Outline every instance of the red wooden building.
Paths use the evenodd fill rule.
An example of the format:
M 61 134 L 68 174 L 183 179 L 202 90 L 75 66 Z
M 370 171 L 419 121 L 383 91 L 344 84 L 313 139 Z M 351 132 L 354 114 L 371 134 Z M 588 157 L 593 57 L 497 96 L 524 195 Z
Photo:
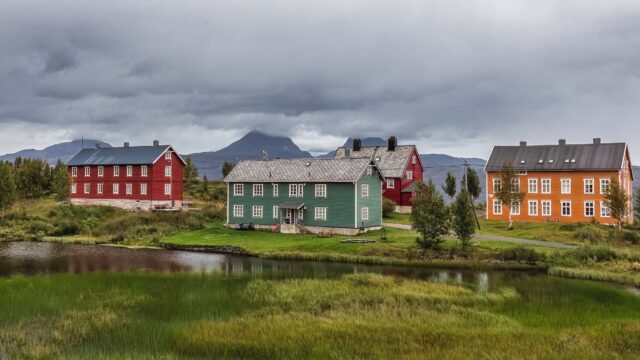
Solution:
M 413 197 L 416 183 L 423 181 L 424 169 L 416 145 L 397 145 L 397 138 L 394 136 L 388 139 L 387 146 L 362 146 L 361 139 L 354 139 L 351 148 L 347 147 L 341 147 L 336 150 L 335 158 L 356 157 L 365 157 L 373 159 L 378 166 L 384 178 L 386 179 L 383 185 L 383 197 L 392 200 L 396 205 L 396 211 L 404 213 L 410 212 L 412 204 L 410 199 Z
M 78 205 L 97 205 L 114 206 L 134 210 L 173 209 L 182 208 L 183 179 L 185 160 L 169 145 L 160 145 L 158 141 L 154 141 L 153 146 L 131 146 L 125 142 L 123 147 L 83 149 L 67 162 L 68 173 L 72 180 L 70 195 L 71 203 Z

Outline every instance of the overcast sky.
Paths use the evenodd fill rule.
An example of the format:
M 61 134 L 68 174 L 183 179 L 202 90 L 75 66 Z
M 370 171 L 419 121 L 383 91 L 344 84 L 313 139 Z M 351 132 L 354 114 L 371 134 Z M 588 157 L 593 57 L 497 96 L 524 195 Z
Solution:
M 0 5 L 0 154 L 26 148 L 37 148 L 83 136 L 114 143 L 150 144 L 155 137 L 185 153 L 218 149 L 252 129 L 291 136 L 304 150 L 325 151 L 342 144 L 346 136 L 398 136 L 400 143 L 417 143 L 423 153 L 444 153 L 487 158 L 494 144 L 551 143 L 565 137 L 570 142 L 590 142 L 593 137 L 602 137 L 604 141 L 627 141 L 634 156 L 640 152 L 640 1 L 521 1 L 515 0 L 493 1 L 370 1 L 334 0 L 242 1 L 55 1 L 1 0 Z

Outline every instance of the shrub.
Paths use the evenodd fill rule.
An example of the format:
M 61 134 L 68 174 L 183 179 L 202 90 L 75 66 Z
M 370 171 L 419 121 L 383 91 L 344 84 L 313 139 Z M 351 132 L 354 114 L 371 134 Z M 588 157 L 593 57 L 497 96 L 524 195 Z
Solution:
M 498 256 L 500 260 L 507 261 L 513 261 L 523 263 L 531 264 L 535 264 L 544 261 L 546 257 L 545 255 L 534 250 L 522 247 L 515 247 L 502 250 Z
M 573 235 L 574 238 L 579 240 L 588 242 L 594 244 L 601 242 L 605 239 L 606 235 L 603 230 L 600 229 L 596 226 L 584 226 L 577 228 Z
M 570 250 L 565 254 L 576 259 L 582 263 L 586 263 L 590 261 L 600 262 L 617 260 L 621 258 L 621 256 L 613 250 L 607 247 L 601 246 L 591 247 L 593 246 L 583 246 L 576 249 Z
M 39 220 L 31 220 L 28 225 L 28 232 L 35 235 L 37 234 L 41 234 L 43 235 L 48 233 L 52 231 L 53 227 L 49 224 L 43 221 Z
M 628 242 L 632 244 L 636 244 L 640 243 L 640 236 L 636 231 L 630 230 L 623 230 L 622 233 L 622 239 L 626 242 Z
M 76 235 L 80 233 L 80 226 L 78 222 L 74 220 L 66 219 L 58 222 L 54 225 L 54 229 L 50 233 L 50 235 L 57 236 L 61 236 Z
M 388 199 L 384 199 L 383 202 L 382 207 L 382 211 L 383 217 L 387 218 L 391 216 L 395 209 L 395 204 L 392 200 Z
M 584 224 L 582 223 L 565 223 L 559 226 L 559 228 L 560 230 L 565 231 L 575 231 L 580 228 L 584 226 Z

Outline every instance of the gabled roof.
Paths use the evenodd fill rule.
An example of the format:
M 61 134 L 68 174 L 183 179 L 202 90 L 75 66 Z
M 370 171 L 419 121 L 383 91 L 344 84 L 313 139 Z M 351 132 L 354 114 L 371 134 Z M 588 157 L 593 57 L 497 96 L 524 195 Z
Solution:
M 510 163 L 515 170 L 526 171 L 614 171 L 621 170 L 627 149 L 626 143 L 595 143 L 591 144 L 567 144 L 545 145 L 495 146 L 486 166 L 485 171 L 500 171 L 505 163 Z
M 285 159 L 263 160 L 246 160 L 239 162 L 225 179 L 225 182 L 301 182 L 352 183 L 357 182 L 370 164 L 373 164 L 370 158 L 331 159 L 313 158 L 311 159 Z
M 394 151 L 389 151 L 386 146 L 367 147 L 363 147 L 358 151 L 354 151 L 349 148 L 341 147 L 337 149 L 334 158 L 339 159 L 349 158 L 348 157 L 346 149 L 350 149 L 350 157 L 365 157 L 374 160 L 378 166 L 382 174 L 386 178 L 401 178 L 410 160 L 410 158 L 416 148 L 414 145 L 398 145 Z M 418 155 L 418 161 L 421 161 Z
M 166 151 L 170 150 L 174 151 L 170 145 L 162 145 L 158 146 L 142 146 L 120 147 L 92 149 L 83 149 L 66 163 L 69 166 L 100 165 L 147 165 L 155 163 Z M 186 164 L 180 155 L 176 153 L 183 164 Z

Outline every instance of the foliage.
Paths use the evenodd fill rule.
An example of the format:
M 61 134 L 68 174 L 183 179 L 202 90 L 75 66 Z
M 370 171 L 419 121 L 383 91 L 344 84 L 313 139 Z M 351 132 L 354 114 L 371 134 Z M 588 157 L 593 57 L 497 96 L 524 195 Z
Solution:
M 588 242 L 592 244 L 596 244 L 603 241 L 607 235 L 604 231 L 600 229 L 598 225 L 582 225 L 584 226 L 577 227 L 573 235 L 575 239 Z
M 185 159 L 186 164 L 184 168 L 183 178 L 184 182 L 184 187 L 187 188 L 191 187 L 195 183 L 197 182 L 199 176 L 197 167 L 193 163 L 191 156 L 187 156 Z
M 476 226 L 473 206 L 469 192 L 463 188 L 458 194 L 452 206 L 452 226 L 457 238 L 462 242 L 462 247 L 466 247 L 469 243 L 476 229 Z
M 536 264 L 542 262 L 546 259 L 545 255 L 536 251 L 532 249 L 521 247 L 515 247 L 513 248 L 508 248 L 500 251 L 498 256 L 501 260 L 506 261 L 511 261 L 529 264 Z
M 392 200 L 385 198 L 383 199 L 382 208 L 382 213 L 384 218 L 386 218 L 390 217 L 393 213 L 395 209 L 395 204 Z
M 481 189 L 480 180 L 476 170 L 470 167 L 467 167 L 467 172 L 463 176 L 461 183 L 462 187 L 466 185 L 467 189 L 474 199 L 477 199 L 481 193 Z
M 509 220 L 509 229 L 513 228 L 513 224 L 510 205 L 517 202 L 521 204 L 525 196 L 525 193 L 515 186 L 519 179 L 510 163 L 504 163 L 502 169 L 498 176 L 501 185 L 497 191 L 494 188 L 494 197 L 498 200 L 502 202 L 503 206 L 508 206 Z
M 635 245 L 640 244 L 640 236 L 636 231 L 628 230 L 623 230 L 622 233 L 622 240 Z
M 447 175 L 445 182 L 445 185 L 442 186 L 443 191 L 452 199 L 455 195 L 457 190 L 456 189 L 456 179 L 454 175 L 450 172 L 448 172 Z
M 4 162 L 0 162 L 0 213 L 3 219 L 6 211 L 12 206 L 15 201 L 17 196 L 17 192 L 14 178 L 12 170 L 9 164 Z
M 417 243 L 423 248 L 438 248 L 443 241 L 442 237 L 448 233 L 449 227 L 449 212 L 440 194 L 438 193 L 431 178 L 426 185 L 422 183 L 416 183 L 416 193 L 412 201 L 413 203 L 411 215 L 412 227 L 422 236 L 417 239 Z
M 51 181 L 51 192 L 54 194 L 57 201 L 63 201 L 67 199 L 69 195 L 71 179 L 69 177 L 66 167 L 59 159 L 52 172 Z
M 48 193 L 50 182 L 51 170 L 49 165 L 45 161 L 38 159 L 24 159 L 19 162 L 20 166 L 16 166 L 15 180 L 19 196 L 25 199 L 33 199 L 41 197 Z
M 226 178 L 234 167 L 235 167 L 235 164 L 230 162 L 225 161 L 222 167 L 222 173 L 224 178 Z
M 625 192 L 617 178 L 612 178 L 610 183 L 609 190 L 604 196 L 604 202 L 609 208 L 611 212 L 612 217 L 617 220 L 619 228 L 622 224 L 622 223 L 629 212 L 628 204 L 629 198 Z
M 600 262 L 617 260 L 621 258 L 621 257 L 617 252 L 610 248 L 605 246 L 582 246 L 575 249 L 568 251 L 564 256 L 576 259 L 582 263 L 588 263 L 589 261 Z

